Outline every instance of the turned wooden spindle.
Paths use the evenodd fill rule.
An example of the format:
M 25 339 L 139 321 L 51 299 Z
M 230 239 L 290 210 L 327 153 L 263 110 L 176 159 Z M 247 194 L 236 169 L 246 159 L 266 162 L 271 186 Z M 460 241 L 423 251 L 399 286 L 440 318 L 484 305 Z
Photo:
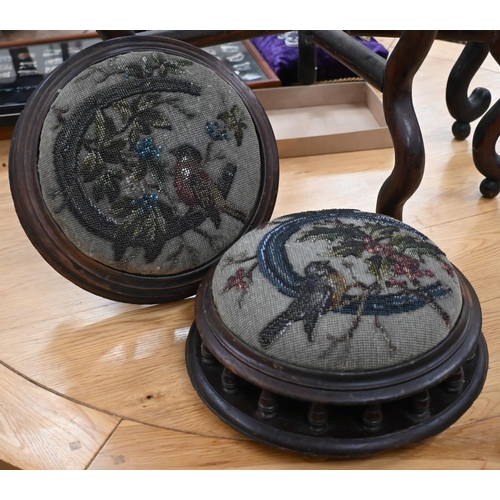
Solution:
M 430 405 L 430 395 L 428 390 L 425 390 L 411 397 L 411 406 L 412 412 L 417 418 L 422 418 L 428 414 Z
M 275 395 L 267 390 L 262 390 L 258 401 L 259 415 L 262 419 L 266 419 L 267 420 L 272 419 L 276 416 L 278 407 Z
M 210 365 L 215 364 L 216 360 L 216 359 L 213 355 L 205 345 L 203 342 L 201 345 L 201 350 L 202 362 Z
M 235 394 L 237 391 L 237 381 L 236 377 L 232 371 L 225 367 L 222 373 L 221 379 L 223 390 L 226 394 Z
M 380 404 L 371 404 L 366 406 L 363 412 L 363 423 L 370 428 L 375 428 L 377 427 L 382 423 L 383 415 Z
M 321 434 L 327 431 L 328 423 L 328 415 L 326 409 L 324 405 L 320 403 L 312 403 L 307 416 L 311 431 L 315 434 Z
M 464 381 L 464 372 L 463 367 L 460 367 L 454 372 L 444 381 L 443 386 L 444 390 L 451 393 L 456 393 L 460 391 L 463 385 Z

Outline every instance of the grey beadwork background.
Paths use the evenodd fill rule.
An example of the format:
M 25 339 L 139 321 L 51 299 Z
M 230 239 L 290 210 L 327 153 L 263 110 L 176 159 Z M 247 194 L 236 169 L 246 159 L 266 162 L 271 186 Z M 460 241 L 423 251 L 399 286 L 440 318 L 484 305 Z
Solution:
M 354 315 L 329 312 L 320 317 L 314 331 L 314 341 L 308 341 L 302 320 L 292 323 L 279 338 L 266 349 L 259 344 L 259 334 L 269 323 L 286 310 L 295 299 L 279 292 L 261 272 L 258 266 L 253 270 L 252 282 L 243 294 L 236 286 L 228 289 L 228 281 L 241 267 L 248 269 L 255 260 L 242 263 L 230 263 L 255 256 L 260 242 L 264 236 L 277 226 L 276 222 L 289 220 L 292 216 L 285 216 L 245 235 L 223 255 L 214 274 L 212 292 L 217 310 L 225 325 L 239 338 L 251 347 L 270 356 L 294 365 L 332 371 L 362 371 L 397 365 L 425 353 L 445 339 L 459 316 L 462 305 L 462 297 L 457 276 L 451 277 L 438 260 L 424 256 L 425 262 L 420 268 L 431 270 L 435 277 L 425 276 L 418 278 L 422 286 L 427 286 L 439 280 L 452 290 L 447 296 L 436 300 L 440 307 L 450 315 L 449 327 L 436 310 L 428 305 L 414 311 L 378 317 L 383 328 L 396 350 L 392 352 L 380 329 L 376 327 L 374 315 L 363 315 L 351 339 L 331 347 L 332 340 L 327 337 L 339 338 L 351 328 L 355 319 Z M 377 278 L 368 271 L 368 266 L 363 260 L 371 255 L 366 250 L 361 258 L 330 256 L 328 241 L 319 239 L 296 242 L 298 238 L 315 225 L 309 223 L 291 237 L 284 246 L 294 270 L 303 276 L 305 267 L 312 261 L 327 261 L 345 277 L 349 285 L 356 279 L 370 286 Z M 342 221 L 362 225 L 364 221 L 339 216 Z M 361 288 L 352 288 L 347 293 L 352 296 L 361 293 Z M 389 287 L 385 293 L 398 293 L 398 288 Z M 352 264 L 351 271 L 343 265 L 347 262 Z M 385 218 L 390 225 L 392 219 Z
M 140 61 L 144 56 L 151 56 L 152 52 L 133 52 L 111 58 L 90 67 L 79 75 L 61 90 L 45 120 L 41 136 L 38 168 L 44 200 L 52 216 L 66 235 L 84 254 L 111 267 L 133 273 L 148 275 L 170 275 L 194 268 L 208 262 L 235 241 L 244 228 L 244 223 L 228 215 L 221 214 L 222 220 L 218 231 L 209 217 L 198 227 L 212 239 L 190 230 L 179 237 L 167 240 L 159 256 L 151 263 L 145 262 L 143 247 L 128 248 L 120 263 L 115 260 L 111 242 L 88 231 L 64 204 L 64 196 L 59 188 L 53 157 L 54 144 L 59 133 L 64 133 L 64 120 L 71 120 L 72 111 L 82 103 L 89 102 L 96 93 L 103 93 L 127 79 L 131 80 L 135 76 L 122 73 L 110 74 L 118 68 Z M 193 145 L 204 155 L 207 144 L 211 141 L 206 128 L 207 122 L 215 121 L 220 113 L 230 112 L 233 106 L 238 106 L 246 126 L 240 147 L 233 134 L 229 132 L 230 140 L 214 140 L 213 156 L 225 157 L 205 164 L 204 169 L 214 181 L 228 162 L 232 162 L 237 168 L 227 199 L 229 203 L 251 216 L 258 198 L 261 178 L 260 148 L 252 120 L 242 101 L 232 88 L 211 70 L 197 63 L 182 67 L 182 74 L 167 76 L 194 83 L 203 89 L 200 97 L 179 93 L 169 94 L 177 99 L 175 105 L 161 104 L 157 107 L 171 122 L 172 130 L 153 128 L 152 135 L 155 147 L 160 149 L 160 160 L 166 164 L 167 180 L 163 189 L 157 193 L 160 200 L 170 206 L 179 214 L 185 214 L 189 207 L 178 198 L 173 185 L 173 169 L 176 159 L 168 150 L 186 143 Z M 151 190 L 152 179 L 149 174 L 141 181 L 132 181 L 126 177 L 119 182 L 122 196 L 138 197 Z M 105 197 L 94 204 L 107 216 L 112 217 L 110 201 Z M 110 106 L 104 113 L 112 118 L 116 126 L 120 126 L 120 113 Z M 95 135 L 95 124 L 80 132 L 87 137 Z M 92 198 L 92 181 L 83 184 L 88 197 Z M 175 262 L 168 257 L 176 252 L 183 247 Z M 167 56 L 169 61 L 184 61 L 181 57 Z M 82 150 L 79 157 L 81 163 L 87 153 Z M 194 114 L 193 118 L 187 118 L 185 112 Z

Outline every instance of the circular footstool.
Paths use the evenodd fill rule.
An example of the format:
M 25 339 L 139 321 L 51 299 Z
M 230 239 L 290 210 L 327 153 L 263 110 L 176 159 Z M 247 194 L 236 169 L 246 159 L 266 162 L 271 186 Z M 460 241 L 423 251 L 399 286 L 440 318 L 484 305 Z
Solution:
M 16 126 L 10 153 L 10 181 L 15 207 L 23 228 L 38 251 L 58 272 L 86 290 L 113 300 L 142 303 L 168 302 L 194 294 L 204 274 L 242 234 L 270 218 L 276 197 L 278 177 L 278 155 L 271 127 L 263 108 L 247 85 L 220 61 L 202 50 L 184 43 L 153 36 L 119 38 L 91 46 L 64 62 L 33 93 Z
M 312 455 L 335 457 L 363 456 L 414 443 L 444 431 L 464 413 L 478 396 L 486 378 L 488 355 L 481 329 L 481 309 L 472 286 L 432 241 L 411 227 L 389 217 L 352 210 L 327 210 L 280 217 L 249 232 L 230 248 L 202 282 L 197 295 L 195 320 L 186 343 L 187 370 L 200 397 L 220 418 L 239 431 L 264 443 Z

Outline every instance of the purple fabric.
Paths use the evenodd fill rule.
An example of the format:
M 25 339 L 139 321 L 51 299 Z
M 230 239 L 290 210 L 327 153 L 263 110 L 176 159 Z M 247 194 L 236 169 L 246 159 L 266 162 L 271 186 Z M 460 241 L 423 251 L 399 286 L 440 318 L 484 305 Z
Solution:
M 283 85 L 289 85 L 298 82 L 298 36 L 297 32 L 289 32 L 284 34 L 274 35 L 253 39 L 252 42 L 269 64 L 275 73 L 280 79 Z M 317 51 L 317 81 L 331 80 L 356 76 L 354 73 L 318 46 Z M 358 37 L 352 37 L 382 57 L 387 58 L 388 54 L 388 50 L 373 38 L 367 41 Z

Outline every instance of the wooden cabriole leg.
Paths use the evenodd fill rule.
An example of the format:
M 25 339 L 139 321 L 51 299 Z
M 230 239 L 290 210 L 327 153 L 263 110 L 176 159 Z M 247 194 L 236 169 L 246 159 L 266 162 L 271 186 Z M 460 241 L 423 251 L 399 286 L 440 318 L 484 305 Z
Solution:
M 491 94 L 487 89 L 480 87 L 474 89 L 469 98 L 468 89 L 470 83 L 482 64 L 489 52 L 489 48 L 487 43 L 474 42 L 468 42 L 464 48 L 459 58 L 455 64 L 449 76 L 446 89 L 446 101 L 449 113 L 456 120 L 452 127 L 453 136 L 458 140 L 465 140 L 469 135 L 471 130 L 470 123 L 477 119 L 485 113 L 490 105 L 491 101 Z
M 383 185 L 379 193 L 377 203 L 377 212 L 402 220 L 404 203 L 410 198 L 420 185 L 423 176 L 425 163 L 425 155 L 424 144 L 412 101 L 412 84 L 414 76 L 426 57 L 436 36 L 437 31 L 404 31 L 387 62 L 383 88 L 383 104 L 386 121 L 394 143 L 395 161 L 393 171 Z
M 483 196 L 487 198 L 492 198 L 498 195 L 500 191 L 500 157 L 496 152 L 495 146 L 500 135 L 500 100 L 498 100 L 483 117 L 478 124 L 473 137 L 473 143 L 472 148 L 474 164 L 478 170 L 486 177 L 480 184 L 480 190 Z M 498 64 L 500 64 L 500 32 L 496 31 L 490 43 L 490 52 Z

